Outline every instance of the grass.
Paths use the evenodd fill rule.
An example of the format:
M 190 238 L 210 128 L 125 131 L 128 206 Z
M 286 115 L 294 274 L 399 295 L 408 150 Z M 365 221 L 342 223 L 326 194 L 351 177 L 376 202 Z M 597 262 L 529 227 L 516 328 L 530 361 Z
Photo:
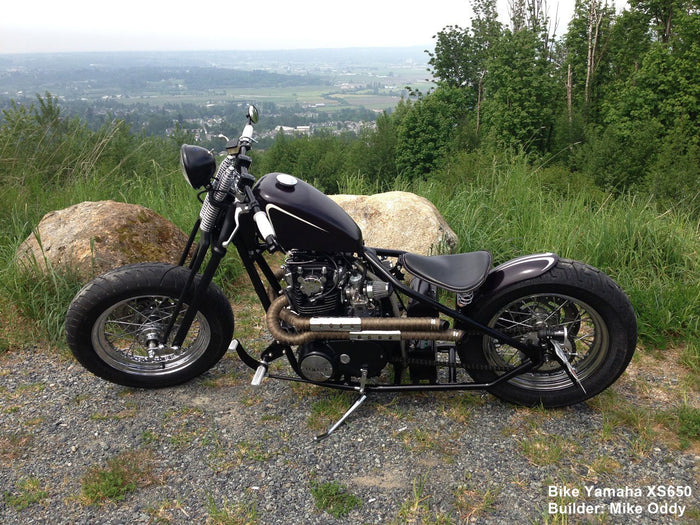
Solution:
M 555 434 L 550 434 L 536 431 L 534 435 L 523 438 L 519 442 L 522 454 L 533 464 L 537 466 L 556 465 L 561 464 L 564 459 L 573 457 L 581 452 L 581 447 L 574 441 Z
M 311 413 L 307 419 L 307 426 L 311 429 L 317 431 L 323 430 L 340 419 L 347 410 L 354 402 L 356 397 L 354 394 L 340 391 L 334 391 L 330 392 L 323 392 L 318 400 L 311 402 Z
M 150 452 L 142 450 L 124 452 L 114 457 L 108 461 L 106 466 L 93 466 L 84 474 L 81 480 L 81 502 L 86 505 L 100 504 L 109 501 L 114 502 L 122 500 L 130 493 L 140 488 L 154 484 L 158 481 L 153 470 L 153 460 Z
M 411 496 L 405 500 L 399 509 L 397 515 L 397 519 L 392 523 L 401 524 L 448 525 L 454 523 L 452 519 L 444 513 L 433 510 L 430 504 L 431 495 L 425 493 L 425 487 L 427 479 L 427 474 L 413 479 L 412 484 L 412 492 Z
M 39 503 L 47 499 L 49 494 L 41 480 L 35 477 L 25 478 L 18 482 L 14 491 L 5 492 L 5 500 L 8 505 L 19 511 L 20 511 L 34 504 Z
M 207 525 L 253 525 L 259 523 L 259 514 L 255 503 L 247 501 L 231 502 L 224 500 L 221 504 L 217 504 L 213 497 L 209 496 L 207 506 L 208 516 Z
M 461 523 L 470 523 L 487 514 L 495 505 L 501 492 L 500 488 L 489 485 L 485 486 L 481 483 L 475 481 L 469 476 L 466 482 L 458 486 L 455 492 L 455 506 Z
M 323 483 L 315 482 L 311 482 L 310 491 L 314 499 L 315 505 L 318 510 L 328 512 L 332 517 L 339 518 L 346 516 L 353 510 L 362 505 L 362 500 L 358 497 L 348 492 L 347 487 L 336 482 L 327 482 Z

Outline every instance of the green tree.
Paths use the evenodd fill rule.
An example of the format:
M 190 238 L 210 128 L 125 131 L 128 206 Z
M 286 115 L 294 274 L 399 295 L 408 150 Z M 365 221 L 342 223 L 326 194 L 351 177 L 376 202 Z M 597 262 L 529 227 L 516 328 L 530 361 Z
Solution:
M 366 177 L 370 180 L 378 182 L 380 187 L 390 185 L 397 175 L 395 158 L 396 154 L 397 136 L 396 125 L 397 118 L 385 112 L 377 117 L 375 128 L 363 131 L 352 146 L 351 157 L 348 171 L 351 176 L 358 173 Z
M 265 151 L 264 155 L 257 157 L 254 166 L 255 172 L 260 175 L 270 172 L 278 172 L 294 174 L 296 167 L 296 163 L 299 152 L 294 139 L 285 135 L 281 130 L 276 136 L 272 145 Z
M 698 81 L 700 58 L 700 13 L 692 0 L 680 0 L 672 3 L 674 7 L 670 25 L 663 24 L 661 30 L 656 18 L 650 15 L 647 9 L 653 2 L 632 2 L 632 9 L 636 11 L 631 18 L 645 26 L 652 36 L 646 51 L 626 78 L 613 83 L 614 89 L 609 89 L 602 106 L 601 126 L 605 129 L 592 132 L 598 136 L 590 142 L 606 149 L 614 148 L 625 155 L 610 151 L 604 177 L 606 185 L 622 189 L 632 186 L 644 186 L 652 167 L 656 174 L 652 185 L 658 193 L 660 181 L 665 178 L 657 176 L 663 169 L 659 163 L 660 159 L 672 160 L 672 156 L 668 154 L 677 142 L 671 135 L 680 133 L 689 146 L 700 144 L 700 85 Z M 594 147 L 587 153 L 593 157 L 601 157 L 601 152 Z M 680 164 L 670 163 L 668 170 L 676 170 Z M 692 170 L 682 176 L 694 177 Z M 600 180 L 602 174 L 595 174 L 596 179 Z M 588 165 L 596 163 L 588 160 Z
M 444 164 L 449 153 L 459 146 L 459 137 L 464 131 L 464 127 L 467 122 L 464 102 L 467 97 L 465 90 L 443 86 L 413 103 L 402 117 L 397 125 L 396 165 L 398 174 L 410 179 L 427 176 Z
M 610 64 L 609 49 L 615 11 L 600 0 L 576 0 L 574 14 L 570 22 L 564 39 L 565 57 L 563 68 L 566 73 L 566 82 L 569 117 L 573 118 L 574 111 L 585 115 L 591 120 L 595 120 L 603 88 L 609 80 Z
M 498 43 L 493 57 L 488 63 L 489 72 L 484 82 L 484 125 L 491 141 L 504 146 L 519 146 L 529 150 L 546 151 L 550 144 L 552 129 L 555 118 L 557 101 L 563 101 L 563 89 L 557 85 L 554 65 L 549 59 L 548 51 L 544 49 L 541 34 L 529 29 L 522 29 L 516 32 L 506 31 Z
M 673 30 L 674 20 L 677 15 L 687 11 L 688 8 L 692 8 L 693 1 L 683 0 L 630 0 L 629 3 L 631 9 L 646 16 L 658 39 L 665 43 L 670 41 Z M 697 9 L 697 4 L 694 8 Z
M 497 19 L 496 0 L 473 0 L 472 5 L 475 15 L 472 19 L 470 28 L 465 28 L 455 25 L 448 26 L 433 37 L 436 41 L 434 52 L 429 53 L 431 70 L 439 85 L 453 88 L 457 87 L 465 90 L 464 105 L 476 112 L 475 119 L 477 131 L 479 126 L 483 93 L 484 79 L 487 74 L 487 62 L 491 58 L 493 50 L 503 33 L 503 26 Z

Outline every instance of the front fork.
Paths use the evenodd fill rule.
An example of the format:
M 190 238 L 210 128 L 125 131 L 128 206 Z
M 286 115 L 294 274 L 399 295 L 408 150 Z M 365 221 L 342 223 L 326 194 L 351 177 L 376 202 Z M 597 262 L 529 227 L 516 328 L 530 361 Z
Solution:
M 179 327 L 171 344 L 173 348 L 180 348 L 184 341 L 195 317 L 202 297 L 212 281 L 216 271 L 226 253 L 225 249 L 218 250 L 216 246 L 211 251 L 211 257 L 194 292 L 186 311 L 182 319 Z M 169 329 L 166 334 L 166 340 L 169 335 L 182 307 L 182 295 L 171 321 Z M 192 274 L 196 273 L 196 270 L 192 269 Z M 187 290 L 187 286 L 183 292 L 184 294 Z
M 218 241 L 213 242 L 209 232 L 201 232 L 200 240 L 192 257 L 190 265 L 190 274 L 187 282 L 179 297 L 172 316 L 163 336 L 161 344 L 166 345 L 179 317 L 185 302 L 185 298 L 192 292 L 187 309 L 180 323 L 177 331 L 170 345 L 173 349 L 180 349 L 194 320 L 201 300 L 206 290 L 212 282 L 214 275 L 227 251 Z M 184 266 L 198 232 L 201 220 L 197 219 L 180 260 L 179 265 Z M 195 278 L 209 250 L 211 252 L 211 256 L 195 289 L 192 288 Z M 227 238 L 223 229 L 230 229 L 228 236 L 233 230 L 232 221 L 226 220 L 223 228 L 217 239 Z M 233 216 L 233 212 L 230 208 L 226 214 Z
M 265 277 L 276 293 L 279 291 L 279 284 L 268 264 L 266 263 L 259 250 L 249 251 L 245 242 L 238 242 L 236 210 L 236 206 L 232 206 L 227 209 L 220 231 L 213 240 L 211 233 L 201 232 L 200 241 L 193 255 L 190 265 L 190 276 L 178 300 L 175 311 L 165 332 L 162 344 L 166 344 L 173 330 L 186 298 L 192 292 L 188 307 L 170 346 L 179 349 L 182 345 L 193 322 L 201 300 L 206 290 L 210 285 L 217 270 L 227 251 L 227 247 L 232 240 L 237 250 L 261 303 L 266 310 L 271 303 L 266 289 L 255 267 L 256 262 Z M 180 261 L 180 266 L 183 266 L 193 245 L 201 221 L 196 222 Z M 211 256 L 194 291 L 192 288 L 195 278 L 201 267 L 206 256 L 210 252 Z

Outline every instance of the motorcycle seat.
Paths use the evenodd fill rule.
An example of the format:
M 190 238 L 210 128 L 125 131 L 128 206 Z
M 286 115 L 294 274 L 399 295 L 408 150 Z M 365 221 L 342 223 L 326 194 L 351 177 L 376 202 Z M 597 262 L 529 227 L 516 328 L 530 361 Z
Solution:
M 466 293 L 479 287 L 485 280 L 491 267 L 492 258 L 489 251 L 477 251 L 466 253 L 448 255 L 426 256 L 409 253 L 403 253 L 398 260 L 409 273 L 446 290 L 457 293 Z

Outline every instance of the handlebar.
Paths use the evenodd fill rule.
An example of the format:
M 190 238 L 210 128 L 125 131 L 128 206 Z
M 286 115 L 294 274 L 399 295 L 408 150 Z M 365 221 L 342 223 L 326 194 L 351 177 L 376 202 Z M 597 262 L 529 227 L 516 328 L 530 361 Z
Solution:
M 253 138 L 253 124 L 249 121 L 244 128 L 242 134 L 239 139 L 239 143 L 245 143 L 250 144 L 251 142 L 255 142 Z
M 239 177 L 237 182 L 239 190 L 243 191 L 253 214 L 253 218 L 261 237 L 265 242 L 268 248 L 271 252 L 276 250 L 279 246 L 277 242 L 275 230 L 265 212 L 261 210 L 260 206 L 252 191 L 251 187 L 255 180 L 253 176 L 248 173 L 248 168 L 251 163 L 251 159 L 245 155 L 249 150 L 254 142 L 253 133 L 254 129 L 253 124 L 257 122 L 258 116 L 257 110 L 254 106 L 250 106 L 248 110 L 248 121 L 244 128 L 238 142 L 239 149 L 236 155 L 236 164 L 239 173 Z
M 243 195 L 243 200 L 239 202 L 239 210 L 252 213 L 258 231 L 271 253 L 279 247 L 274 229 L 266 214 L 261 208 L 251 189 L 256 179 L 247 171 L 253 160 L 246 155 L 254 142 L 253 135 L 254 130 L 253 125 L 257 120 L 257 112 L 252 105 L 248 112 L 248 119 L 242 134 L 237 142 L 229 141 L 226 146 L 229 155 L 220 165 L 216 176 L 203 203 L 200 213 L 200 229 L 204 232 L 211 232 L 221 216 L 222 208 L 231 205 L 233 201 L 226 197 L 233 197 L 232 189 L 238 195 Z M 232 240 L 234 234 L 238 227 L 238 216 L 241 212 L 237 211 L 234 215 L 236 225 L 226 245 Z

